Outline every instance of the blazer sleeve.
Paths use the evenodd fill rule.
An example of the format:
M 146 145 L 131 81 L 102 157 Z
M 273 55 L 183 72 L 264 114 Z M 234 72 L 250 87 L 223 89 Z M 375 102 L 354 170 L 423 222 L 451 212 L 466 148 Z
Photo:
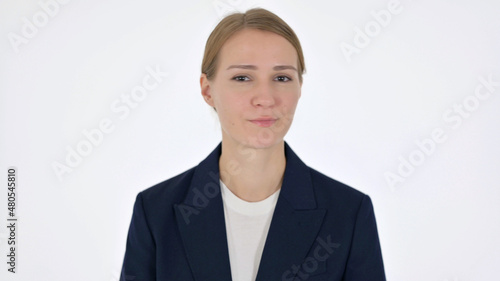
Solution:
M 133 214 L 129 228 L 124 259 L 120 277 L 120 281 L 137 280 L 145 280 L 152 281 L 156 280 L 155 269 L 155 262 L 156 248 L 154 239 L 148 223 L 146 214 L 143 205 L 143 199 L 141 193 L 139 193 L 136 198 L 133 210 Z
M 378 234 L 374 212 L 371 200 L 368 195 L 364 195 L 357 214 L 351 247 L 347 263 L 343 281 L 384 281 L 386 280 Z

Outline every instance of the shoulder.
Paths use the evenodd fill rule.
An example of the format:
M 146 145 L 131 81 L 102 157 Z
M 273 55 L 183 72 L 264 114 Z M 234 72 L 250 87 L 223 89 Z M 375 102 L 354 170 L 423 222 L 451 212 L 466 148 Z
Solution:
M 310 168 L 311 177 L 314 194 L 316 200 L 317 208 L 326 210 L 326 214 L 324 224 L 326 228 L 332 231 L 335 229 L 341 229 L 350 233 L 354 231 L 357 225 L 362 225 L 357 228 L 374 225 L 375 220 L 374 213 L 374 209 L 370 196 L 346 184 L 332 178 L 314 169 Z
M 287 165 L 290 164 L 292 173 L 297 173 L 306 178 L 310 178 L 312 187 L 317 204 L 319 208 L 329 208 L 337 206 L 344 207 L 349 206 L 349 209 L 355 206 L 359 206 L 368 196 L 360 191 L 348 185 L 330 177 L 319 171 L 311 167 L 301 160 L 299 156 L 292 149 L 286 141 L 285 144 L 285 153 L 287 156 Z M 309 190 L 309 182 L 304 182 L 298 183 L 297 184 L 305 185 Z
M 184 199 L 190 184 L 196 167 L 193 167 L 177 175 L 165 180 L 139 192 L 138 197 L 141 197 L 145 204 L 145 205 L 154 206 L 169 204 L 173 204 L 181 202 Z
M 348 185 L 330 177 L 308 166 L 311 176 L 312 184 L 317 202 L 319 208 L 334 208 L 340 210 L 349 210 L 354 211 L 358 210 L 363 202 L 370 201 L 369 196 L 362 192 Z

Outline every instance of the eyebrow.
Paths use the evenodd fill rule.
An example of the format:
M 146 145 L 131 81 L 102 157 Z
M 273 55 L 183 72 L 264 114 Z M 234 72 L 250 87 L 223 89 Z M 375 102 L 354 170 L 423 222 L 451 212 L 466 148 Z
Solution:
M 237 68 L 246 69 L 255 70 L 258 68 L 254 65 L 230 65 L 226 70 Z M 296 68 L 290 65 L 278 65 L 273 67 L 273 70 L 277 71 L 281 70 L 290 69 L 294 70 L 298 72 Z

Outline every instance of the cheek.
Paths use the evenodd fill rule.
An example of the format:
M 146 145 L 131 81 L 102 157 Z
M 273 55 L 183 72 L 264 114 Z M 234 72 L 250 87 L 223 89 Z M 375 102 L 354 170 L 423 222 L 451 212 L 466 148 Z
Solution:
M 227 92 L 220 95 L 215 105 L 218 106 L 219 115 L 219 119 L 223 122 L 229 125 L 236 125 L 239 119 L 243 118 L 245 110 L 245 103 L 243 99 L 238 97 L 238 93 L 231 93 Z
M 291 94 L 285 98 L 282 102 L 281 110 L 280 114 L 286 123 L 291 123 L 294 118 L 296 106 L 297 106 L 298 99 L 296 95 L 292 95 L 292 93 L 288 93 Z
M 234 94 L 227 94 L 229 95 L 222 96 L 220 100 L 219 101 L 219 105 L 223 110 L 229 114 L 233 115 L 238 113 L 239 111 L 240 113 L 243 108 L 243 102 L 241 98 L 236 98 L 238 97 Z
M 291 91 L 284 95 L 282 101 L 286 111 L 292 113 L 294 112 L 299 100 L 300 95 L 300 91 Z

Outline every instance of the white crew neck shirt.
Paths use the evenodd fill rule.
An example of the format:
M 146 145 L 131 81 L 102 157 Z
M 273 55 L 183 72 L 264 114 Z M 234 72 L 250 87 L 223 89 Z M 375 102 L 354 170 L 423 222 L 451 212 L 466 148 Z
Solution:
M 220 180 L 222 200 L 223 200 L 227 238 L 232 278 L 233 281 L 255 281 L 268 231 L 279 194 L 280 189 L 266 199 L 256 202 L 249 202 L 241 199 L 231 192 L 225 184 Z

